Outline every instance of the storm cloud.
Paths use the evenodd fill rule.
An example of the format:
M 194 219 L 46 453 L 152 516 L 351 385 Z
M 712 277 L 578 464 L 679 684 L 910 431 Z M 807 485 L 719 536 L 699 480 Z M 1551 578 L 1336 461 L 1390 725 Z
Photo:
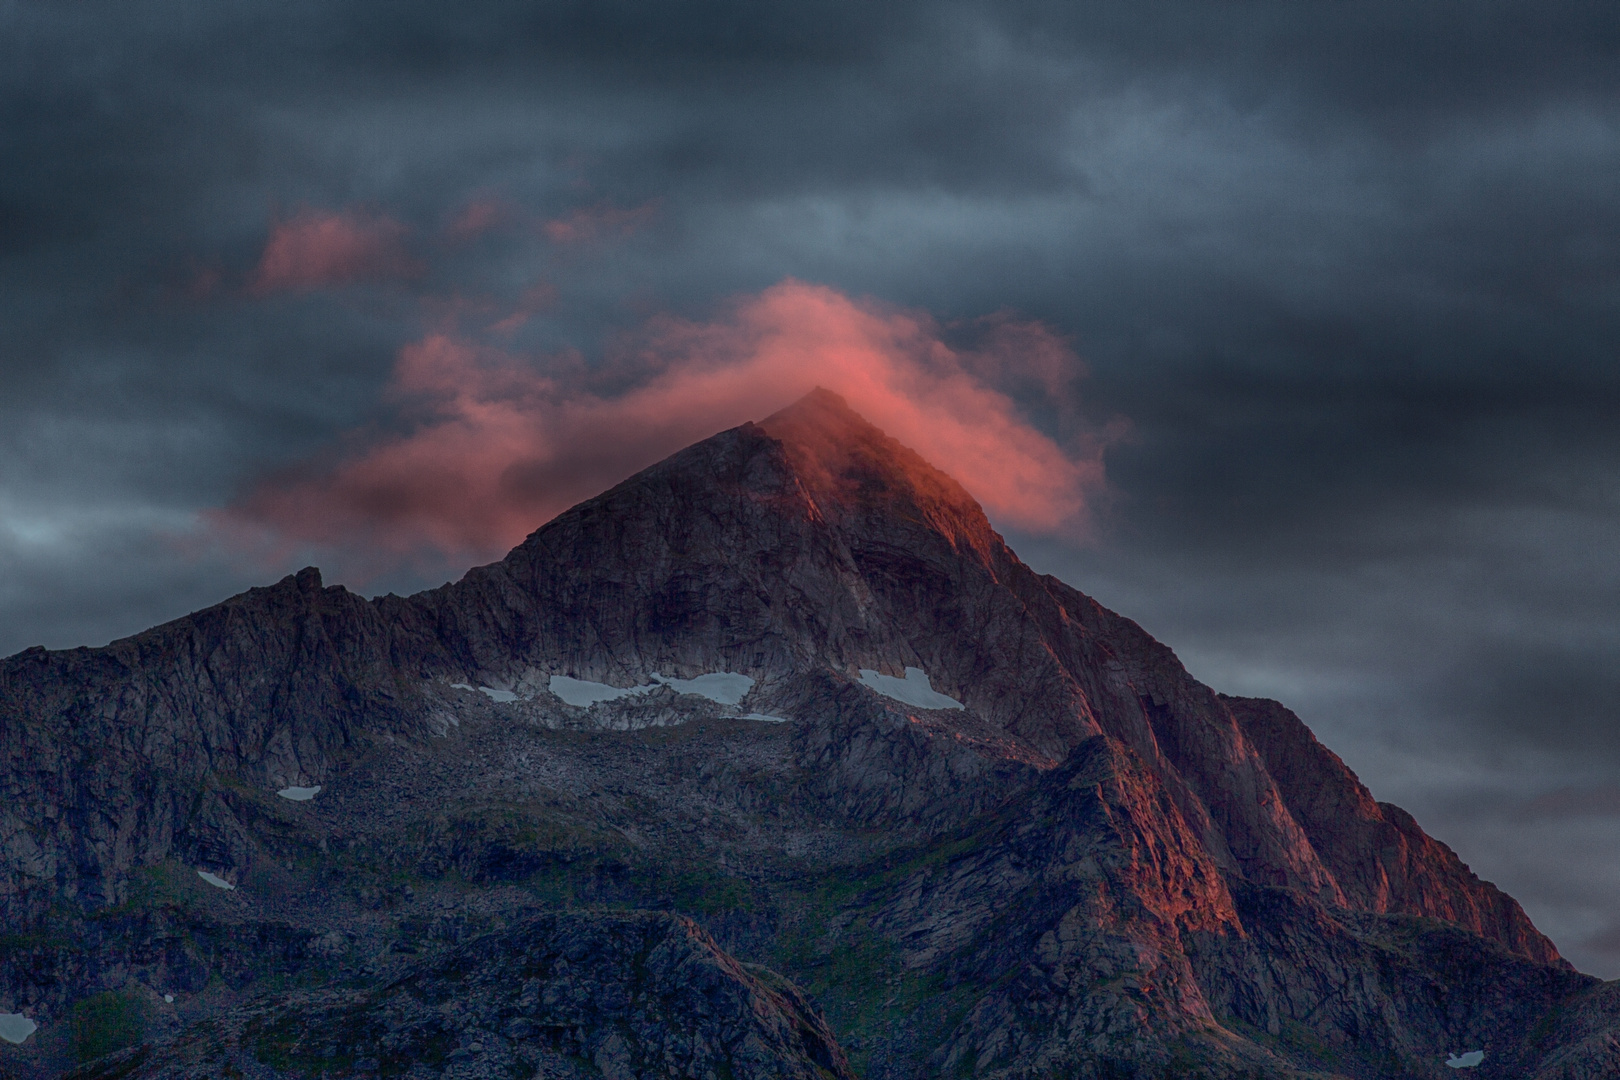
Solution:
M 698 363 L 657 328 L 738 329 L 749 306 L 796 288 L 879 323 L 904 316 L 921 329 L 893 370 L 955 373 L 1025 441 L 1083 512 L 1036 517 L 986 501 L 1025 557 L 1139 621 L 1220 690 L 1282 698 L 1367 780 L 1514 894 L 1580 967 L 1620 975 L 1620 803 L 1620 551 L 1620 20 L 1606 3 L 1180 3 L 553 3 L 8 3 L 0 11 L 0 652 L 104 643 L 319 558 L 330 575 L 373 591 L 435 585 L 534 522 L 504 521 L 469 544 L 406 545 L 379 565 L 371 518 L 347 516 L 339 478 L 454 419 L 454 393 L 408 394 L 402 359 L 438 340 L 458 346 L 467 391 L 507 403 L 559 386 L 560 401 L 651 402 L 668 438 L 559 456 L 518 448 L 534 517 L 617 479 L 682 439 L 765 412 L 790 380 L 763 376 L 723 408 L 706 395 L 656 394 Z M 338 493 L 313 528 L 287 528 L 270 495 Z

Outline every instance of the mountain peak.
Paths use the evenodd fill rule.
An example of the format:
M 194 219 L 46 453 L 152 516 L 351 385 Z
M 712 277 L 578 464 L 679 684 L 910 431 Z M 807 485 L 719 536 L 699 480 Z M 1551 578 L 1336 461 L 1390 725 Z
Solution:
M 818 385 L 794 403 L 779 410 L 761 424 L 766 424 L 779 420 L 797 417 L 819 417 L 832 422 L 867 424 L 864 418 L 849 406 L 847 399 L 838 393 Z
M 862 416 L 842 396 L 819 386 L 798 401 L 761 421 L 757 427 L 782 444 L 797 476 L 828 519 L 840 522 L 889 517 L 921 523 L 945 535 L 957 547 L 968 546 L 985 558 L 1002 545 L 977 501 L 951 476 Z

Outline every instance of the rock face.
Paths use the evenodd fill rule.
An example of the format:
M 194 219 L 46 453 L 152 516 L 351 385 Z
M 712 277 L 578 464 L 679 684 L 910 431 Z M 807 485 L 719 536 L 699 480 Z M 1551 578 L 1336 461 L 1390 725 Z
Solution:
M 27 651 L 0 663 L 0 921 L 26 929 L 0 951 L 0 1011 L 28 1008 L 45 1020 L 35 1046 L 0 1051 L 0 1066 L 44 1074 L 70 1060 L 63 1020 L 93 993 L 160 995 L 139 1075 L 182 1075 L 219 1049 L 279 1076 L 291 1060 L 242 1034 L 278 1009 L 303 1009 L 313 1032 L 364 1014 L 379 1032 L 424 1001 L 449 1000 L 459 943 L 481 929 L 515 949 L 508 927 L 578 910 L 668 909 L 696 920 L 727 952 L 706 953 L 731 995 L 709 1021 L 676 1000 L 619 1025 L 628 1057 L 582 1034 L 561 1055 L 510 1060 L 555 1076 L 568 1054 L 629 1076 L 767 1069 L 846 1069 L 807 1001 L 783 977 L 740 968 L 725 953 L 768 964 L 813 991 L 858 1070 L 869 1076 L 1440 1076 L 1447 1051 L 1487 1049 L 1477 1075 L 1587 1075 L 1616 1030 L 1614 998 L 1565 963 L 1519 908 L 1397 808 L 1380 803 L 1280 704 L 1218 696 L 1135 624 L 1020 562 L 957 483 L 820 391 L 772 418 L 715 435 L 556 518 L 500 561 L 418 596 L 365 601 L 311 570 L 99 650 Z M 900 677 L 910 668 L 965 708 L 921 709 L 862 685 L 862 670 Z M 594 986 L 644 987 L 644 960 L 603 946 Z M 775 1033 L 739 1058 L 724 1009 L 742 1010 Z M 554 677 L 606 685 L 587 708 L 551 693 Z M 395 1069 L 386 1054 L 358 1051 L 319 1069 Z M 327 985 L 318 996 L 248 998 L 290 981 Z M 737 693 L 703 697 L 688 680 L 721 672 Z M 676 1064 L 678 1031 L 720 1056 Z M 421 1051 L 412 1067 L 451 1072 L 470 1064 Z M 249 933 L 277 943 L 253 960 L 231 946 Z M 274 792 L 318 785 L 314 801 L 294 804 Z M 541 963 L 534 992 L 564 994 Z M 200 884 L 201 869 L 238 888 Z
M 467 1077 L 545 1076 L 550 1077 L 734 1076 L 741 1080 L 850 1080 L 853 1076 L 826 1025 L 795 988 L 767 972 L 750 974 L 689 921 L 666 913 L 550 914 L 477 939 L 378 988 L 360 992 L 304 992 L 231 1010 L 211 1024 L 194 1029 L 158 1053 L 136 1047 L 73 1073 L 78 1080 L 119 1077 L 146 1080 L 198 1080 L 270 1069 L 282 1072 L 398 1075 L 449 1070 Z
M 1378 803 L 1337 756 L 1320 744 L 1298 717 L 1275 701 L 1222 696 L 1249 742 L 1257 749 L 1294 819 L 1305 829 L 1311 845 L 1335 879 L 1349 907 L 1372 912 L 1402 912 L 1440 918 L 1473 930 L 1519 955 L 1550 962 L 1559 959 L 1548 941 L 1533 928 L 1513 898 L 1479 881 L 1449 848 L 1425 834 L 1410 815 L 1394 805 Z

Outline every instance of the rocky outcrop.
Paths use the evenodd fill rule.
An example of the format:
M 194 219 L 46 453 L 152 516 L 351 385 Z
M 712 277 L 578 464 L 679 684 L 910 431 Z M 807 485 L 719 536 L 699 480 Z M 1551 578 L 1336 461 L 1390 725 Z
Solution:
M 1186 937 L 1243 933 L 1223 876 L 1152 772 L 1114 740 L 1099 736 L 1086 741 L 1024 796 L 1011 801 L 963 843 L 946 847 L 941 858 L 923 857 L 888 889 L 874 893 L 869 923 L 902 945 L 906 967 L 945 966 L 956 980 L 982 987 L 962 1021 L 942 1037 L 928 1064 L 944 1073 L 999 1077 L 1108 1075 L 1110 1070 L 1167 1068 L 1178 1044 L 1208 1069 L 1218 1064 L 1283 1066 L 1280 1060 L 1238 1053 L 1213 1016 L 1187 956 Z
M 1535 1071 L 1525 1073 L 1535 1080 L 1615 1080 L 1620 1077 L 1620 1032 L 1616 1028 L 1615 1017 L 1620 1014 L 1620 981 L 1614 981 L 1585 991 L 1566 1000 L 1536 1033 L 1535 1048 L 1540 1054 Z
M 1482 1050 L 1486 1060 L 1473 1075 L 1481 1078 L 1532 1076 L 1546 1056 L 1535 1035 L 1557 1016 L 1563 1003 L 1589 990 L 1595 981 L 1563 966 L 1531 962 L 1450 923 L 1404 915 L 1366 915 L 1333 910 L 1292 890 L 1237 882 L 1232 891 L 1243 935 L 1211 935 L 1188 943 L 1193 965 L 1213 1011 L 1230 1028 L 1290 1059 L 1367 1080 L 1456 1075 L 1442 1064 L 1449 1054 Z
M 0 919 L 22 923 L 53 903 L 68 899 L 92 908 L 124 902 L 129 872 L 175 854 L 214 868 L 242 865 L 249 852 L 241 827 L 218 797 L 214 779 L 226 778 L 268 789 L 320 782 L 361 732 L 417 731 L 424 721 L 412 686 L 388 660 L 389 628 L 375 606 L 341 588 L 324 589 L 318 571 L 312 569 L 101 649 L 27 650 L 0 663 Z
M 1409 814 L 1390 804 L 1376 802 L 1342 760 L 1321 744 L 1296 715 L 1275 701 L 1222 696 L 1250 743 L 1258 749 L 1292 816 L 1303 826 L 1312 846 L 1332 874 L 1350 907 L 1369 912 L 1399 912 L 1441 919 L 1468 928 L 1519 955 L 1551 964 L 1559 961 L 1558 953 L 1547 939 L 1536 932 L 1516 900 L 1475 876 L 1450 848 L 1425 834 Z
M 1481 1077 L 1533 1075 L 1563 1038 L 1536 1040 L 1555 1021 L 1588 1045 L 1585 1061 L 1615 1035 L 1616 1013 L 1586 1005 L 1594 981 L 1567 968 L 1525 959 L 1454 925 L 1405 915 L 1371 915 L 1335 909 L 1297 890 L 1229 878 L 1208 856 L 1151 769 L 1113 739 L 1096 737 L 972 829 L 878 867 L 858 867 L 844 876 L 863 885 L 860 900 L 829 927 L 831 936 L 868 926 L 899 948 L 898 967 L 939 972 L 966 1004 L 963 1015 L 866 1058 L 870 1077 L 967 1074 L 989 1077 L 1176 1075 L 1227 1077 L 1326 1075 L 1383 1080 L 1441 1075 L 1446 1052 L 1482 1048 L 1490 1062 Z M 904 1056 L 911 1044 L 934 1048 L 922 1063 Z
M 853 1077 L 826 1023 L 793 985 L 764 969 L 748 971 L 687 920 L 661 913 L 547 915 L 478 939 L 377 989 L 358 993 L 304 992 L 231 1010 L 159 1046 L 137 1046 L 71 1074 L 74 1080 L 203 1080 L 224 1075 L 390 1076 L 451 1073 L 463 1077 L 595 1077 L 618 1080 L 679 1076 L 729 1076 L 744 1080 L 849 1080 Z

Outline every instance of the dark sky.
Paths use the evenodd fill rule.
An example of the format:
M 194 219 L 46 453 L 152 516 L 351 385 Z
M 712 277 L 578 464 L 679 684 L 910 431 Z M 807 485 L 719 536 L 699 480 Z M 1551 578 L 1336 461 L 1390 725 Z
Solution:
M 809 311 L 882 345 L 892 416 L 1007 410 L 1024 445 L 1075 464 L 1053 483 L 1087 509 L 1044 518 L 1011 499 L 990 509 L 1023 556 L 1142 623 L 1218 690 L 1280 697 L 1365 778 L 1516 897 L 1583 970 L 1620 976 L 1620 19 L 1612 2 L 949 3 L 156 3 L 0 2 L 0 651 L 104 643 L 314 561 L 365 593 L 434 585 L 682 441 L 761 413 L 792 380 L 759 342 L 800 342 Z M 460 461 L 461 474 L 425 478 L 412 454 Z

